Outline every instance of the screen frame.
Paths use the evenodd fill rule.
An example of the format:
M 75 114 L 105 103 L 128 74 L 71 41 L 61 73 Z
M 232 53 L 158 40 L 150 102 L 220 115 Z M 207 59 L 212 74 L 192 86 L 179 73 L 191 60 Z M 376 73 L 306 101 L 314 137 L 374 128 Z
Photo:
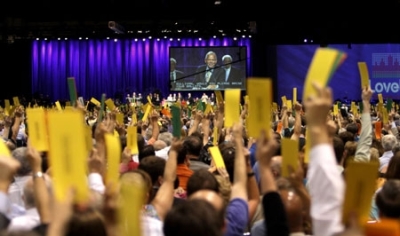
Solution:
M 225 54 L 220 52 L 227 49 L 233 49 L 237 50 L 236 54 L 238 55 L 239 59 L 233 59 L 231 64 L 233 65 L 236 63 L 243 63 L 244 67 L 240 69 L 244 72 L 243 86 L 242 84 L 240 89 L 241 91 L 246 91 L 247 87 L 247 80 L 249 71 L 248 52 L 248 46 L 244 45 L 245 46 L 168 46 L 168 62 L 172 58 L 176 59 L 176 55 L 171 55 L 171 51 L 175 49 L 179 49 L 183 50 L 188 49 L 202 49 L 206 52 L 202 55 L 205 56 L 208 51 L 213 51 L 217 53 L 218 58 L 217 62 L 219 66 L 218 68 L 223 68 L 222 57 L 218 56 L 220 54 Z M 168 75 L 169 92 L 185 92 L 218 91 L 223 91 L 231 88 L 224 88 L 210 89 L 206 88 L 196 89 L 189 88 L 181 89 L 173 89 L 173 83 L 170 79 L 169 72 Z M 204 61 L 204 57 L 200 57 L 199 62 L 197 65 L 201 65 Z M 169 63 L 168 68 L 168 72 L 172 71 L 171 70 L 171 66 Z M 193 73 L 183 78 L 195 75 L 197 73 Z M 231 86 L 232 88 L 236 88 L 234 86 Z M 230 55 L 233 57 L 232 52 Z M 179 65 L 179 61 L 176 63 Z

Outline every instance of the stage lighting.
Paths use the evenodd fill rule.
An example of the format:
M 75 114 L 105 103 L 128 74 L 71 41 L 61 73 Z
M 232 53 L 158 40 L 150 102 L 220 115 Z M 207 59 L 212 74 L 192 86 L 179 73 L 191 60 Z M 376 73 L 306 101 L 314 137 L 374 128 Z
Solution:
M 116 33 L 119 34 L 124 34 L 125 30 L 123 27 L 114 21 L 109 21 L 108 23 L 108 27 Z

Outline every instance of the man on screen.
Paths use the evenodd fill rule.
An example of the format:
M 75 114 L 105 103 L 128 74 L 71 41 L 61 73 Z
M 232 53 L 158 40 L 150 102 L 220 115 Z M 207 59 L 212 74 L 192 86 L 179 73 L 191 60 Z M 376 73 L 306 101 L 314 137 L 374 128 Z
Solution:
M 170 82 L 171 88 L 172 90 L 182 88 L 184 88 L 184 82 L 182 78 L 184 77 L 184 73 L 182 71 L 178 70 L 176 70 L 176 61 L 174 58 L 170 58 Z
M 194 87 L 198 89 L 215 89 L 217 80 L 221 75 L 223 71 L 222 70 L 217 64 L 217 56 L 215 52 L 211 51 L 209 51 L 206 55 L 204 60 L 206 65 L 202 65 L 197 68 L 194 81 Z
M 222 57 L 223 65 L 223 72 L 219 78 L 218 77 L 217 84 L 219 89 L 230 88 L 241 88 L 243 83 L 244 75 L 243 75 L 241 70 L 232 66 L 232 57 L 229 55 L 225 55 Z

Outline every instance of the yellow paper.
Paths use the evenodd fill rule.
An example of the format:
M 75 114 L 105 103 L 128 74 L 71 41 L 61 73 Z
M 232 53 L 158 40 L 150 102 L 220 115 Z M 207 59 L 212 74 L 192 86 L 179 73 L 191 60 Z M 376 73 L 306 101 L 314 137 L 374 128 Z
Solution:
M 281 98 L 282 104 L 282 106 L 287 106 L 287 100 L 286 96 L 282 96 Z
M 361 80 L 361 84 L 362 88 L 370 87 L 369 86 L 370 84 L 369 79 L 369 75 L 367 65 L 365 62 L 358 62 L 358 66 L 360 74 Z
M 58 111 L 62 111 L 62 108 L 59 101 L 56 101 L 55 103 Z
M 240 96 L 241 90 L 239 89 L 229 89 L 225 90 L 225 105 L 224 107 L 225 111 L 225 115 L 224 126 L 228 128 L 228 127 L 232 127 L 234 124 L 239 122 L 240 120 Z
M 218 146 L 213 146 L 208 149 L 211 155 L 216 167 L 218 168 L 219 167 L 225 168 L 225 164 L 222 156 Z
M 49 151 L 50 163 L 52 168 L 53 184 L 56 198 L 59 200 L 64 201 L 68 191 L 72 186 L 76 193 L 76 197 L 75 201 L 78 203 L 86 203 L 89 198 L 89 189 L 87 183 L 87 148 L 85 139 L 86 133 L 83 114 L 81 112 L 73 110 L 66 110 L 62 113 L 50 110 L 47 114 L 48 120 Z
M 85 126 L 85 132 L 86 130 L 85 134 L 86 140 L 85 138 L 86 142 L 86 145 L 88 153 L 92 150 L 93 144 L 92 129 L 93 128 L 89 126 Z
M 298 140 L 294 140 L 286 138 L 283 138 L 281 141 L 282 149 L 281 147 L 282 153 L 282 177 L 289 177 L 288 165 L 291 165 L 295 170 L 299 167 L 298 165 L 299 161 L 298 156 L 299 158 L 299 145 Z
M 287 100 L 286 103 L 287 108 L 288 110 L 292 110 L 292 101 L 291 100 Z
M 0 140 L 0 156 L 3 157 L 11 157 L 11 153 L 9 148 L 8 148 L 3 140 Z
M 334 104 L 333 107 L 333 115 L 337 116 L 339 113 L 338 104 Z
M 272 104 L 273 108 L 273 111 L 276 112 L 278 111 L 278 107 L 277 103 L 273 102 Z
M 304 159 L 304 163 L 309 163 L 310 154 L 311 148 L 311 139 L 309 133 L 306 128 L 306 135 L 304 136 L 306 136 L 305 140 L 306 138 L 305 146 Z
M 142 229 L 141 218 L 143 206 L 145 203 L 145 188 L 144 184 L 139 182 L 135 182 L 131 180 L 124 180 L 123 178 L 121 185 L 119 203 L 120 207 L 118 213 L 119 211 L 119 221 L 121 232 L 121 236 L 142 236 Z
M 250 103 L 248 119 L 248 135 L 254 138 L 258 138 L 262 130 L 265 130 L 267 136 L 269 137 L 271 128 L 271 114 L 272 92 L 272 81 L 267 78 L 249 78 L 247 81 L 247 88 L 249 95 Z
M 147 96 L 147 100 L 149 104 L 153 105 L 152 101 L 151 100 L 150 96 Z
M 142 121 L 147 121 L 149 115 L 152 109 L 153 108 L 149 105 L 148 105 L 144 114 L 142 118 Z
M 29 139 L 30 143 L 33 147 L 39 151 L 48 151 L 49 149 L 49 143 L 47 127 L 46 116 L 46 112 L 44 109 L 36 108 L 30 108 L 26 109 L 26 111 L 28 119 L 27 118 L 27 122 L 29 129 Z
M 382 103 L 383 105 L 383 98 L 382 94 L 379 93 L 378 96 L 379 103 Z
M 137 124 L 138 120 L 137 122 L 137 115 L 135 112 L 132 114 L 131 121 L 131 125 L 133 125 Z
M 106 134 L 105 137 L 107 153 L 107 164 L 106 179 L 106 183 L 117 183 L 119 179 L 119 168 L 121 153 L 121 148 L 120 139 L 117 137 L 111 134 Z
M 65 106 L 67 106 L 71 107 L 71 104 L 68 100 L 65 104 Z
M 111 111 L 115 109 L 115 105 L 112 99 L 110 98 L 106 100 L 105 103 L 107 106 Z
M 343 213 L 342 215 L 343 223 L 349 222 L 349 216 L 351 212 L 358 216 L 360 224 L 361 225 L 368 221 L 371 204 L 371 200 L 375 191 L 377 175 L 378 174 L 379 162 L 350 162 L 346 169 L 346 173 L 345 177 L 346 181 L 346 187 L 345 200 L 343 206 Z
M 293 97 L 292 102 L 293 100 L 293 104 L 294 106 L 297 102 L 297 88 L 295 88 L 297 87 L 293 88 Z
M 216 126 L 214 126 L 213 131 L 213 145 L 216 146 L 218 145 L 218 136 L 219 138 L 218 133 L 218 127 Z
M 244 104 L 248 105 L 249 103 L 249 96 L 247 95 L 245 96 L 244 97 Z
M 124 114 L 122 113 L 117 113 L 116 116 L 116 121 L 117 121 L 119 125 L 124 125 Z
M 383 125 L 385 125 L 389 123 L 389 117 L 387 109 L 384 107 L 383 106 L 382 113 Z
M 306 101 L 309 96 L 315 95 L 315 90 L 313 86 L 314 82 L 321 86 L 325 87 L 331 75 L 332 70 L 335 65 L 337 58 L 339 54 L 339 51 L 329 48 L 318 48 L 315 53 L 307 74 L 306 79 L 304 86 L 303 97 L 303 101 Z
M 96 99 L 92 97 L 90 100 L 90 102 L 94 104 L 99 107 L 101 106 L 100 100 L 99 102 L 97 99 Z
M 221 91 L 214 91 L 214 92 L 216 96 L 217 103 L 223 102 L 224 101 L 223 98 Z
M 213 111 L 211 104 L 207 103 L 204 113 L 204 115 L 207 115 Z
M 18 97 L 13 97 L 13 102 L 15 107 L 16 105 L 16 107 L 19 106 L 20 106 L 20 102 Z
M 10 109 L 10 101 L 7 99 L 5 99 L 4 102 L 6 111 L 9 111 Z
M 138 154 L 137 137 L 137 127 L 135 126 L 129 126 L 127 129 L 127 146 L 131 151 L 132 154 Z

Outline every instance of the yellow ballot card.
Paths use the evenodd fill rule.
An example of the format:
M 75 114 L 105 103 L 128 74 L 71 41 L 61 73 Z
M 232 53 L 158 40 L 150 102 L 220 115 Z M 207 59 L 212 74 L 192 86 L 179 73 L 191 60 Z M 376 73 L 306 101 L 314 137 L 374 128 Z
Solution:
M 342 223 L 349 222 L 349 217 L 352 213 L 358 216 L 360 222 L 360 226 L 362 226 L 367 222 L 369 218 L 369 214 L 371 206 L 371 200 L 375 191 L 377 175 L 378 175 L 379 162 L 349 162 L 348 166 L 345 173 L 346 186 L 345 199 L 343 206 Z
M 333 107 L 333 115 L 337 116 L 339 113 L 339 111 L 338 104 L 334 104 Z
M 379 93 L 378 95 L 378 99 L 380 104 L 383 104 L 383 98 L 382 94 Z
M 326 86 L 333 73 L 332 72 L 336 69 L 338 57 L 341 55 L 339 51 L 334 49 L 328 48 L 318 48 L 315 53 L 307 73 L 306 80 L 304 85 L 303 98 L 303 102 L 310 96 L 315 94 L 315 90 L 313 86 L 314 82 L 324 87 Z
M 292 97 L 293 104 L 294 106 L 297 102 L 297 88 L 295 88 L 297 87 L 293 88 L 293 99 Z
M 218 141 L 219 137 L 218 132 L 218 128 L 219 127 L 215 126 L 213 128 L 213 145 L 216 146 L 218 145 Z
M 369 75 L 367 66 L 366 62 L 358 62 L 358 66 L 361 79 L 361 84 L 362 88 L 369 87 L 370 84 L 369 79 Z
M 286 96 L 282 96 L 281 98 L 282 104 L 282 106 L 287 106 L 287 100 Z
M 131 151 L 132 154 L 138 154 L 137 137 L 137 127 L 135 126 L 129 126 L 127 129 L 127 146 Z
M 145 112 L 142 118 L 142 121 L 147 121 L 148 119 L 148 117 L 152 109 L 152 106 L 150 105 L 149 104 L 146 108 Z
M 136 112 L 133 112 L 132 116 L 131 117 L 131 125 L 135 125 L 139 122 L 137 120 L 137 116 Z
M 225 168 L 225 164 L 219 148 L 218 146 L 212 146 L 214 147 L 209 147 L 209 149 L 208 149 L 211 155 L 215 165 L 217 168 L 220 167 Z
M 10 102 L 8 99 L 5 99 L 4 102 L 6 111 L 9 111 L 10 109 L 10 105 L 11 107 Z
M 221 91 L 214 91 L 214 92 L 216 96 L 217 103 L 223 102 L 224 101 L 223 98 Z
M 117 113 L 116 116 L 116 121 L 117 121 L 119 125 L 124 125 L 124 114 L 122 113 Z
M 389 117 L 387 109 L 384 107 L 382 109 L 382 117 L 383 125 L 385 125 L 389 123 Z
M 27 117 L 30 119 L 27 119 L 27 123 L 29 128 L 29 139 L 30 143 L 33 147 L 39 151 L 49 151 L 49 143 L 47 126 L 46 119 L 46 112 L 44 109 L 36 108 L 27 108 L 26 111 Z
M 94 104 L 99 107 L 101 106 L 100 100 L 99 102 L 97 99 L 96 99 L 92 97 L 90 100 L 90 102 Z
M 107 153 L 107 164 L 106 179 L 106 183 L 117 183 L 119 180 L 119 168 L 121 153 L 121 148 L 120 139 L 114 135 L 110 134 L 106 134 L 105 137 Z
M 9 148 L 8 148 L 3 140 L 1 140 L 0 143 L 0 157 L 11 157 L 11 153 Z
M 16 96 L 17 97 L 13 97 L 13 100 L 14 106 L 20 106 L 20 102 L 18 97 Z
M 87 183 L 87 160 L 88 156 L 86 143 L 85 139 L 86 135 L 85 125 L 83 121 L 84 119 L 82 112 L 74 110 L 66 110 L 62 113 L 50 109 L 47 114 L 49 145 L 49 151 L 50 163 L 52 167 L 53 183 L 56 199 L 63 201 L 70 188 L 73 187 L 76 192 L 76 197 L 75 201 L 79 203 L 86 203 L 89 197 L 89 189 Z
M 247 91 L 249 94 L 250 103 L 248 119 L 248 135 L 254 138 L 258 138 L 263 129 L 269 137 L 270 132 L 271 122 L 271 115 L 272 93 L 272 81 L 268 78 L 249 78 L 247 81 Z
M 286 138 L 283 138 L 281 141 L 282 149 L 281 147 L 282 153 L 282 177 L 289 177 L 288 165 L 289 166 L 290 165 L 296 170 L 299 166 L 298 167 L 299 161 L 299 145 L 298 140 L 294 140 Z
M 308 133 L 306 129 L 305 141 L 306 140 L 305 144 L 304 155 L 304 163 L 309 163 L 310 154 L 311 148 L 311 142 L 309 132 Z
M 212 107 L 210 103 L 207 103 L 206 107 L 204 111 L 204 115 L 208 115 L 208 114 L 213 112 L 213 111 Z
M 144 184 L 138 181 L 133 181 L 129 179 L 126 180 L 122 177 L 121 183 L 119 203 L 119 223 L 121 232 L 121 236 L 141 236 L 142 232 L 141 227 L 142 227 L 141 220 L 142 210 L 145 203 L 144 199 L 146 193 Z
M 115 109 L 115 105 L 112 99 L 110 98 L 106 100 L 105 103 L 107 106 L 111 111 Z
M 228 128 L 229 127 L 231 127 L 236 123 L 240 121 L 240 96 L 241 90 L 239 89 L 228 89 L 226 90 L 225 91 L 225 105 L 224 107 L 225 111 L 225 115 L 224 126 Z
M 90 126 L 85 126 L 85 137 L 86 145 L 88 153 L 92 150 L 93 144 L 92 131 L 92 127 Z
M 61 106 L 59 101 L 56 101 L 55 104 L 58 111 L 62 111 L 63 110 Z
M 292 110 L 292 100 L 287 100 L 286 103 L 287 108 L 289 111 Z

